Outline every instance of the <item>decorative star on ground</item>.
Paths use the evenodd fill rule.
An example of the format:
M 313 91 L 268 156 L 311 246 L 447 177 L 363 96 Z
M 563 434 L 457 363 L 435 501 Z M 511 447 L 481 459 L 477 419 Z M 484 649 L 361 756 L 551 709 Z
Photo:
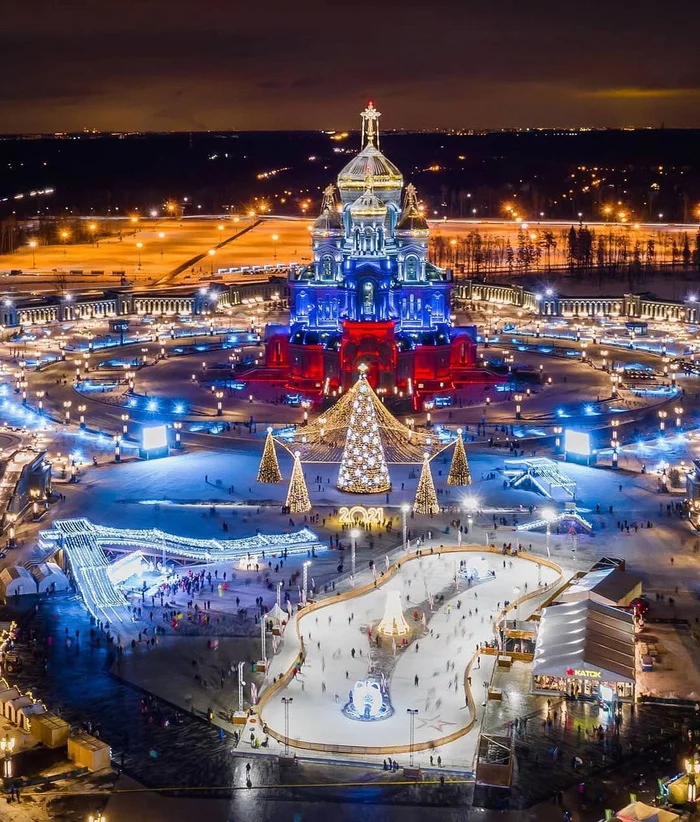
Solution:
M 416 717 L 417 722 L 421 724 L 416 724 L 416 729 L 426 727 L 434 729 L 441 732 L 446 726 L 455 725 L 456 723 L 444 721 L 440 719 L 439 715 L 432 717 Z

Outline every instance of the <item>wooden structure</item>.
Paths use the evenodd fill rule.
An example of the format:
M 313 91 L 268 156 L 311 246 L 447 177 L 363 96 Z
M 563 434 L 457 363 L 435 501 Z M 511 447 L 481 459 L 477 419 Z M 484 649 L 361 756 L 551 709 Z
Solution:
M 109 745 L 101 740 L 84 732 L 78 732 L 76 735 L 68 738 L 68 759 L 80 766 L 85 767 L 92 773 L 110 767 L 111 753 Z
M 70 726 L 65 720 L 52 713 L 48 712 L 39 715 L 33 716 L 31 720 L 30 732 L 32 737 L 46 747 L 53 749 L 61 747 L 66 744 L 70 735 Z

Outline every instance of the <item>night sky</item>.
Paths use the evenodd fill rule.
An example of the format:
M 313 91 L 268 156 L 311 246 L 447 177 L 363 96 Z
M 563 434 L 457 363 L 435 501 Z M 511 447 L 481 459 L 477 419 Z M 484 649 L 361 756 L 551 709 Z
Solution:
M 662 4 L 652 0 L 590 0 L 585 3 L 509 0 L 418 2 L 414 0 L 268 0 L 260 3 L 238 0 L 55 0 L 13 1 L 4 6 L 0 39 L 0 132 L 81 130 L 336 129 L 358 128 L 360 111 L 368 98 L 376 100 L 385 128 L 473 128 L 547 126 L 637 126 L 700 127 L 700 4 L 693 0 Z

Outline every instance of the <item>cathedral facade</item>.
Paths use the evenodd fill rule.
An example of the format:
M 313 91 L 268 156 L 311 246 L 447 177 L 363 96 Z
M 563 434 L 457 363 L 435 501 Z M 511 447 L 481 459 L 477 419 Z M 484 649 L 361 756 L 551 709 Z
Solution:
M 452 274 L 427 261 L 429 227 L 419 206 L 415 186 L 405 184 L 400 170 L 379 151 L 378 112 L 371 102 L 362 114 L 362 149 L 338 175 L 337 185 L 326 188 L 320 214 L 311 228 L 313 263 L 289 270 L 290 325 L 269 327 L 266 336 L 266 368 L 284 369 L 290 387 L 323 396 L 347 388 L 357 379 L 358 367 L 365 363 L 369 381 L 381 393 L 414 397 L 454 389 L 457 381 L 474 381 L 476 365 L 476 331 L 474 327 L 455 328 L 451 320 Z

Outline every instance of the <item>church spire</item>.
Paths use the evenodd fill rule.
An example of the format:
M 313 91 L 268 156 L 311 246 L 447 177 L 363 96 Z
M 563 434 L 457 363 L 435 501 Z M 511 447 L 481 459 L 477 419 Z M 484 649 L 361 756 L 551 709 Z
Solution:
M 369 101 L 365 110 L 361 113 L 362 123 L 362 133 L 361 148 L 363 149 L 369 145 L 375 145 L 376 138 L 376 148 L 379 149 L 379 129 L 378 122 L 381 115 L 374 106 L 373 102 Z
M 403 209 L 404 215 L 410 214 L 415 215 L 419 214 L 417 195 L 417 188 L 410 182 L 405 189 L 405 195 Z
M 335 193 L 336 189 L 334 185 L 330 184 L 324 189 L 321 209 L 321 213 L 327 212 L 335 212 L 336 206 Z

